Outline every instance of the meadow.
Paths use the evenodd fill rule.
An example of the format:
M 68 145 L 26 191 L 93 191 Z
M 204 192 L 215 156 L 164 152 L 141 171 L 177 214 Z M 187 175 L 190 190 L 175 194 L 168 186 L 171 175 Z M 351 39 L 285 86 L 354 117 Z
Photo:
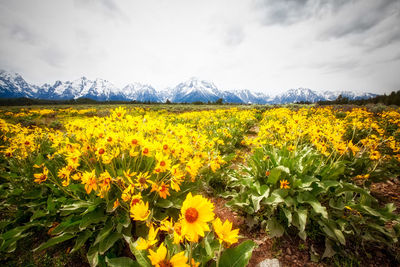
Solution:
M 57 106 L 7 107 L 0 110 L 0 263 L 5 266 L 251 266 L 266 258 L 278 258 L 286 265 L 342 266 L 347 265 L 396 265 L 400 263 L 398 239 L 400 232 L 400 218 L 397 210 L 400 206 L 400 109 L 395 107 L 316 106 L 312 105 L 266 106 L 188 105 L 84 105 L 78 106 Z

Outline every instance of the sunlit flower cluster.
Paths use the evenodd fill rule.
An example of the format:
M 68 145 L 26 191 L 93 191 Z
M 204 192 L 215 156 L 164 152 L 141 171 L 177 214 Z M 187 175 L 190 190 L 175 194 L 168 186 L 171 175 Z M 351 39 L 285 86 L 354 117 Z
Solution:
M 296 147 L 305 143 L 310 143 L 325 156 L 330 156 L 339 157 L 345 154 L 358 157 L 362 155 L 368 156 L 370 160 L 377 161 L 382 159 L 399 158 L 400 142 L 399 110 L 386 111 L 381 114 L 374 114 L 361 108 L 355 108 L 350 111 L 335 110 L 331 107 L 324 108 L 303 108 L 296 110 L 285 108 L 279 108 L 267 110 L 263 115 L 258 136 L 254 139 L 247 139 L 246 143 L 257 147 L 265 145 L 272 145 L 278 147 L 286 146 L 290 150 L 296 149 Z

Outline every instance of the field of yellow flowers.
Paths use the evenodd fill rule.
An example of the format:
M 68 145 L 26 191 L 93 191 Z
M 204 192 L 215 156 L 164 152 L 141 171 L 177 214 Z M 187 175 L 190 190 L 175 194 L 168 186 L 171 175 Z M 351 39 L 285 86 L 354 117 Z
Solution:
M 302 239 L 324 240 L 322 253 L 310 252 L 316 261 L 331 257 L 348 257 L 368 246 L 379 246 L 395 253 L 400 230 L 400 220 L 394 204 L 378 201 L 369 191 L 373 183 L 399 178 L 400 172 L 400 109 L 388 109 L 379 113 L 373 113 L 363 108 L 342 109 L 334 107 L 270 108 L 233 107 L 208 110 L 173 112 L 167 110 L 125 106 L 121 107 L 65 108 L 25 108 L 0 111 L 0 260 L 2 264 L 27 265 L 26 261 L 16 258 L 15 253 L 28 240 L 33 240 L 38 233 L 45 233 L 31 249 L 35 253 L 68 243 L 67 255 L 80 255 L 92 266 L 247 266 L 256 244 L 250 240 L 242 241 L 240 230 L 234 228 L 229 220 L 223 221 L 215 215 L 214 205 L 205 192 L 211 192 L 228 200 L 228 207 L 254 222 L 246 231 L 264 231 L 271 237 L 297 235 Z

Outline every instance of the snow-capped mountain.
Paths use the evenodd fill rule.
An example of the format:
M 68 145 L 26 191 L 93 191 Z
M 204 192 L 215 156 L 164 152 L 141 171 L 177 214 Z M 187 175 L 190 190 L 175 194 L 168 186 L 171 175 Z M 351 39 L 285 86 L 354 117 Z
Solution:
M 115 98 L 119 98 L 115 96 L 118 92 L 118 88 L 108 81 L 102 79 L 90 80 L 85 77 L 82 77 L 76 80 L 63 82 L 61 81 L 56 81 L 53 85 L 45 84 L 39 89 L 38 93 L 37 98 L 46 99 L 65 99 L 89 98 L 100 101 L 109 100 Z
M 322 100 L 324 100 L 323 96 L 314 91 L 311 90 L 307 88 L 300 88 L 296 89 L 291 89 L 280 95 L 276 96 L 271 100 L 269 102 L 274 104 L 279 103 L 285 104 L 286 103 L 293 103 L 303 101 L 312 102 L 316 102 Z
M 84 98 L 89 98 L 100 101 L 111 100 L 135 101 L 146 102 L 165 102 L 168 100 L 175 103 L 212 102 L 222 99 L 226 103 L 270 104 L 276 104 L 300 102 L 314 102 L 322 100 L 334 100 L 340 95 L 351 100 L 356 99 L 364 99 L 376 96 L 376 94 L 347 91 L 316 91 L 306 88 L 291 89 L 283 93 L 273 97 L 257 92 L 253 92 L 247 89 L 243 90 L 223 91 L 218 89 L 213 83 L 195 78 L 191 78 L 185 82 L 179 83 L 175 88 L 168 88 L 161 91 L 156 90 L 152 86 L 138 83 L 131 83 L 122 88 L 118 88 L 110 82 L 100 78 L 93 80 L 82 77 L 73 81 L 57 81 L 53 84 L 46 83 L 40 86 L 30 84 L 23 79 L 21 75 L 0 70 L 0 98 L 13 98 L 22 97 L 44 99 L 53 99 L 62 100 Z
M 120 95 L 129 100 L 134 100 L 142 102 L 148 102 L 146 101 L 155 102 L 163 102 L 161 97 L 159 93 L 151 86 L 138 83 L 131 83 L 126 86 L 121 90 Z
M 243 102 L 243 103 L 254 104 L 264 104 L 268 103 L 271 99 L 271 97 L 266 95 L 262 93 L 256 92 L 251 92 L 250 90 L 246 89 L 242 90 L 236 90 L 232 92 L 239 97 Z
M 202 81 L 196 78 L 190 78 L 189 80 L 183 83 L 178 84 L 172 91 L 172 102 L 187 103 L 199 101 L 204 102 L 214 102 L 220 98 L 222 94 L 217 88 L 214 84 L 206 81 Z
M 11 98 L 26 97 L 30 98 L 34 97 L 37 92 L 39 88 L 27 83 L 22 77 L 22 76 L 16 73 L 12 73 L 4 71 L 5 70 L 0 70 L 0 96 L 3 98 Z

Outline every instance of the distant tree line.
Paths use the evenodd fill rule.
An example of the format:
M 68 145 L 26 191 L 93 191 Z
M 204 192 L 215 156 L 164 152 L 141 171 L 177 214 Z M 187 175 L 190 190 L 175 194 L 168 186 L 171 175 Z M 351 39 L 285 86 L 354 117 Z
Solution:
M 20 106 L 43 105 L 74 105 L 97 104 L 150 104 L 155 105 L 164 104 L 160 102 L 144 101 L 135 101 L 137 100 L 129 101 L 118 101 L 114 100 L 110 101 L 98 101 L 93 99 L 87 98 L 83 98 L 64 100 L 54 100 L 42 99 L 20 98 L 0 98 L 0 106 Z M 214 102 L 209 101 L 206 103 L 198 101 L 191 103 L 173 103 L 167 99 L 165 104 L 169 104 L 173 105 L 177 104 L 181 105 L 184 104 L 207 105 L 205 104 L 212 105 L 220 105 L 224 104 L 222 97 Z
M 336 100 L 330 101 L 318 101 L 317 103 L 320 105 L 325 105 L 346 104 L 360 105 L 373 104 L 378 104 L 378 103 L 386 105 L 395 105 L 400 106 L 400 90 L 396 92 L 392 91 L 389 95 L 383 94 L 385 95 L 380 95 L 372 98 L 366 99 L 355 100 L 351 100 L 346 97 L 339 95 Z

